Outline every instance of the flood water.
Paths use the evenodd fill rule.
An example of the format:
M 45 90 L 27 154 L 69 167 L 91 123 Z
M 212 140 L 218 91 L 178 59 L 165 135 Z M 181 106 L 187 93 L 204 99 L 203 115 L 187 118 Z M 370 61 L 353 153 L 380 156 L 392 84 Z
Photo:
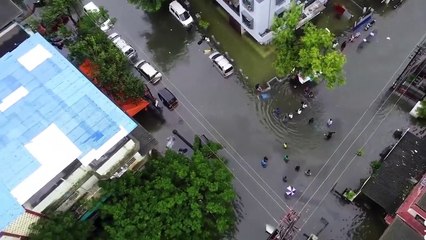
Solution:
M 165 8 L 157 14 L 146 14 L 123 1 L 105 0 L 97 5 L 104 5 L 118 20 L 114 30 L 121 34 L 137 51 L 140 56 L 154 64 L 164 75 L 162 83 L 156 86 L 148 85 L 154 89 L 167 86 L 180 101 L 178 108 L 173 112 L 164 109 L 166 123 L 158 123 L 155 118 L 140 114 L 137 120 L 150 130 L 161 144 L 171 133 L 170 129 L 176 128 L 190 139 L 194 134 L 207 133 L 205 127 L 197 132 L 179 129 L 186 124 L 193 126 L 200 124 L 193 118 L 200 118 L 200 112 L 248 161 L 245 165 L 257 170 L 262 177 L 277 193 L 282 191 L 282 173 L 286 174 L 297 189 L 303 189 L 304 196 L 297 206 L 295 199 L 284 200 L 289 204 L 295 204 L 296 210 L 313 195 L 310 205 L 322 204 L 310 220 L 309 226 L 320 225 L 320 217 L 326 218 L 330 223 L 320 234 L 321 239 L 377 239 L 384 228 L 383 217 L 360 206 L 343 204 L 331 193 L 321 204 L 322 194 L 314 193 L 315 187 L 307 188 L 312 179 L 292 170 L 298 163 L 304 168 L 309 168 L 320 177 L 315 181 L 319 183 L 329 176 L 332 167 L 339 167 L 331 178 L 338 181 L 336 188 L 340 191 L 347 187 L 358 188 L 360 179 L 368 177 L 370 169 L 369 162 L 377 159 L 380 152 L 393 141 L 392 134 L 395 129 L 407 127 L 413 123 L 407 113 L 409 107 L 397 102 L 398 98 L 388 96 L 385 91 L 380 91 L 385 85 L 390 84 L 393 73 L 421 36 L 419 24 L 404 29 L 406 23 L 422 17 L 425 13 L 414 10 L 422 8 L 411 4 L 411 9 L 403 10 L 410 13 L 409 18 L 379 19 L 376 25 L 379 29 L 379 37 L 361 53 L 355 52 L 355 46 L 348 46 L 345 52 L 349 61 L 346 66 L 347 85 L 332 91 L 327 89 L 321 84 L 312 87 L 316 97 L 305 99 L 303 87 L 295 87 L 289 82 L 273 82 L 269 100 L 260 100 L 253 90 L 253 84 L 267 80 L 274 75 L 260 71 L 267 66 L 272 69 L 271 62 L 263 61 L 243 62 L 256 59 L 256 51 L 239 44 L 240 35 L 229 26 L 220 13 L 215 13 L 211 0 L 197 0 L 198 3 L 205 3 L 201 16 L 222 16 L 215 25 L 211 20 L 211 30 L 217 32 L 218 39 L 236 62 L 237 66 L 247 64 L 249 71 L 256 76 L 248 79 L 237 74 L 227 79 L 221 77 L 203 52 L 207 45 L 197 45 L 200 34 L 193 31 L 185 31 Z M 239 234 L 244 236 L 256 233 L 256 237 L 240 239 L 257 240 L 264 232 L 264 223 L 270 218 L 255 201 L 251 206 L 246 202 L 247 213 L 245 227 Z M 333 131 L 337 131 L 332 140 L 327 142 L 323 139 L 324 132 L 329 130 L 325 124 L 328 118 L 334 118 Z M 284 123 L 272 114 L 273 108 L 281 108 L 283 114 L 292 112 L 295 118 Z M 271 168 L 259 169 L 258 158 L 266 152 L 271 155 Z M 365 155 L 353 162 L 348 162 L 352 157 L 343 152 L 353 153 L 366 142 Z M 231 158 L 230 164 L 236 176 L 245 179 L 246 175 Z M 267 206 L 278 217 L 283 212 L 272 203 Z M 339 180 L 338 175 L 348 165 L 358 171 L 349 171 Z M 302 101 L 309 105 L 300 115 L 295 113 Z M 282 161 L 282 154 L 290 154 L 291 160 L 286 166 Z M 255 196 L 270 201 L 263 191 L 254 191 Z M 282 150 L 282 142 L 288 142 L 289 150 Z M 338 152 L 331 162 L 327 162 L 334 150 Z M 308 126 L 308 120 L 311 116 L 315 118 L 314 124 Z M 322 192 L 328 193 L 328 183 L 322 187 Z M 386 41 L 384 36 L 389 36 L 396 41 Z M 421 5 L 422 0 L 411 0 Z M 407 36 L 403 41 L 396 36 Z M 240 186 L 241 194 L 247 193 Z M 207 125 L 206 120 L 201 119 L 202 124 Z M 252 183 L 249 187 L 255 189 L 256 185 Z M 337 151 L 341 142 L 343 147 Z M 326 165 L 325 171 L 319 170 Z M 221 32 L 225 38 L 219 38 Z M 361 122 L 355 127 L 361 116 Z

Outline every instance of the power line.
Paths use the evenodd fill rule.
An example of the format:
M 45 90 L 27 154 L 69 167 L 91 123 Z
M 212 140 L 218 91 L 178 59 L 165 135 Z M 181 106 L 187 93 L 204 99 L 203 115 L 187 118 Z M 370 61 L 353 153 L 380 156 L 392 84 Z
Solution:
M 390 114 L 395 108 L 397 104 L 408 90 L 408 89 L 412 84 L 413 82 L 412 80 L 409 84 L 408 88 L 400 95 L 397 100 L 393 105 L 392 107 L 385 116 L 379 123 L 378 125 L 369 136 L 361 148 L 363 148 L 366 146 L 378 129 L 387 118 Z M 315 208 L 314 210 L 304 222 L 300 228 L 301 230 L 303 227 L 313 215 L 316 212 L 318 208 L 327 196 L 329 192 L 327 192 Z M 333 183 L 332 186 L 334 186 L 340 179 L 347 170 L 351 164 L 357 156 L 355 155 L 349 162 L 344 169 Z M 301 212 L 302 212 L 309 202 L 321 188 L 322 184 L 321 185 L 312 196 L 304 206 L 301 210 Z M 426 64 L 425 66 L 423 66 L 421 71 L 416 75 L 416 77 L 426 68 Z M 340 161 L 339 161 L 332 170 L 331 173 L 334 172 L 335 169 Z M 345 156 L 347 152 L 345 152 L 341 159 Z M 372 117 L 374 118 L 376 114 Z M 363 132 L 366 129 L 364 128 Z M 362 133 L 357 137 L 358 138 Z
M 390 78 L 390 79 L 384 86 L 367 108 L 363 113 L 361 116 L 345 137 L 340 143 L 332 154 L 323 165 L 320 169 L 318 173 L 307 187 L 305 191 L 301 195 L 293 205 L 292 208 L 293 209 L 307 191 L 315 181 L 318 177 L 321 172 L 327 165 L 346 140 L 351 134 L 357 125 L 359 124 L 366 114 L 381 95 L 384 90 L 386 89 L 389 84 L 395 77 L 398 72 L 402 67 L 406 61 L 410 59 L 411 54 L 421 43 L 426 37 L 426 33 L 425 33 L 420 40 L 413 49 L 407 56 L 394 73 Z M 389 99 L 391 95 L 389 95 L 382 104 L 380 108 L 376 111 L 372 118 L 374 118 L 380 110 Z M 352 146 L 354 142 L 359 138 L 357 137 L 350 146 Z M 365 127 L 361 133 L 363 133 L 364 132 L 366 128 Z M 369 125 L 371 122 L 370 120 Z

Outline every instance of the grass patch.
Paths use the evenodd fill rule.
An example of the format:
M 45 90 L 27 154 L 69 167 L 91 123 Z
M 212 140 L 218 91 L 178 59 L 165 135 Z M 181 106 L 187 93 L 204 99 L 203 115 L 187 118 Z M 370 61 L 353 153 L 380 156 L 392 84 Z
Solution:
M 275 74 L 273 63 L 275 58 L 274 47 L 270 45 L 266 46 L 263 46 L 254 41 L 251 37 L 242 35 L 229 24 L 229 16 L 221 7 L 208 0 L 192 0 L 191 5 L 193 10 L 201 15 L 203 19 L 210 23 L 209 27 L 207 31 L 209 36 L 214 35 L 216 40 L 220 42 L 220 50 L 224 52 L 228 52 L 231 58 L 235 60 L 236 69 L 242 69 L 244 74 L 249 78 L 243 81 L 250 86 L 270 80 Z

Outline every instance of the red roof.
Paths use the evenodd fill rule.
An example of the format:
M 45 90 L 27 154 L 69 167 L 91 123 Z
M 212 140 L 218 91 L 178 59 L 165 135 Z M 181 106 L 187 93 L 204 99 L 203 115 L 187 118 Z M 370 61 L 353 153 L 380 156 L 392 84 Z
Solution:
M 147 108 L 149 104 L 150 103 L 142 98 L 123 101 L 120 101 L 115 99 L 109 94 L 108 93 L 106 89 L 102 88 L 101 91 L 103 92 L 111 99 L 125 112 L 130 116 L 132 117 L 138 113 L 139 112 Z M 96 66 L 94 66 L 87 58 L 79 67 L 80 71 L 96 85 L 98 85 L 95 77 L 96 73 Z
M 426 232 L 426 225 L 419 220 L 415 218 L 417 214 L 420 218 L 426 219 L 426 211 L 419 206 L 419 201 L 423 198 L 426 193 L 426 186 L 423 185 L 426 181 L 426 174 L 424 174 L 421 180 L 412 190 L 405 200 L 398 209 L 396 213 L 405 223 L 417 232 L 423 236 Z M 387 215 L 385 219 L 388 224 L 391 224 L 396 218 L 388 215 Z

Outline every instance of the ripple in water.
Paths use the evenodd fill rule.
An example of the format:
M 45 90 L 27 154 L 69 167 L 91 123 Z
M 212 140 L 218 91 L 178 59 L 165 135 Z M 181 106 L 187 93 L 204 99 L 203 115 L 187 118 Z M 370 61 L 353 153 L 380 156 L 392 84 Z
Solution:
M 293 146 L 300 146 L 299 149 L 315 148 L 324 141 L 322 135 L 326 131 L 325 124 L 319 120 L 323 114 L 321 106 L 315 98 L 305 98 L 303 88 L 301 87 L 295 89 L 287 80 L 286 82 L 280 83 L 276 82 L 272 84 L 272 90 L 268 92 L 271 96 L 271 98 L 267 100 L 256 100 L 256 110 L 260 116 L 261 122 L 264 126 L 271 130 L 279 142 L 286 142 Z M 306 102 L 308 106 L 299 116 L 296 112 L 301 106 L 302 101 Z M 280 108 L 282 113 L 280 119 L 273 114 L 273 110 L 278 107 Z M 293 119 L 285 121 L 282 121 L 285 115 L 285 114 L 293 113 Z M 313 117 L 315 119 L 314 124 L 310 125 L 308 123 L 309 119 Z

